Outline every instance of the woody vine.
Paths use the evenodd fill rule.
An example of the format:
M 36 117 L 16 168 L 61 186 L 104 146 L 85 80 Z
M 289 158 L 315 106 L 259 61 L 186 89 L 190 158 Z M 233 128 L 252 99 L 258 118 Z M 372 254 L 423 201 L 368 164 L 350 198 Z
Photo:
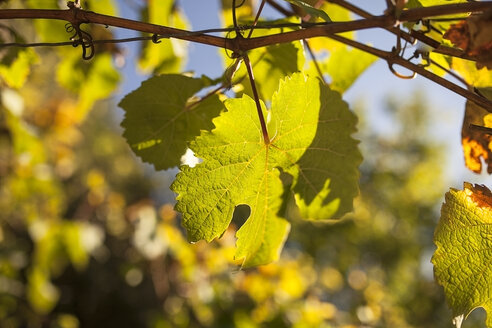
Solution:
M 350 138 L 355 129 L 355 118 L 339 95 L 344 89 L 330 88 L 311 42 L 320 38 L 330 39 L 386 61 L 389 73 L 406 80 L 420 75 L 467 99 L 467 111 L 462 133 L 467 167 L 476 172 L 481 171 L 483 159 L 492 173 L 492 158 L 490 141 L 492 104 L 490 86 L 477 86 L 467 77 L 475 70 L 483 72 L 492 68 L 492 1 L 452 1 L 448 4 L 436 5 L 440 1 L 386 1 L 387 9 L 377 17 L 344 0 L 309 1 L 288 0 L 288 6 L 284 1 L 262 0 L 251 18 L 238 14 L 245 1 L 231 0 L 231 26 L 198 31 L 193 31 L 101 14 L 83 9 L 79 1 L 67 3 L 68 9 L 0 9 L 0 20 L 41 19 L 64 21 L 70 41 L 29 43 L 14 41 L 0 44 L 0 48 L 73 46 L 81 49 L 83 61 L 98 57 L 97 45 L 139 41 L 157 44 L 168 38 L 199 43 L 224 49 L 229 57 L 227 69 L 219 79 L 196 79 L 183 75 L 169 74 L 152 77 L 119 104 L 126 111 L 124 136 L 136 154 L 159 169 L 167 169 L 178 165 L 181 156 L 188 147 L 204 162 L 194 168 L 183 165 L 172 188 L 178 195 L 176 209 L 182 213 L 183 223 L 192 241 L 203 239 L 210 241 L 221 236 L 229 224 L 236 206 L 247 203 L 251 210 L 250 217 L 238 232 L 236 257 L 244 267 L 266 264 L 277 258 L 290 228 L 283 212 L 287 202 L 294 202 L 299 213 L 306 219 L 323 220 L 340 217 L 352 209 L 352 200 L 357 194 L 357 168 L 361 160 L 356 141 Z M 492 271 L 489 266 L 491 255 L 483 251 L 491 248 L 490 223 L 492 219 L 492 195 L 486 186 L 465 184 L 464 190 L 451 190 L 447 195 L 435 236 L 437 249 L 433 258 L 436 280 L 443 285 L 457 325 L 478 305 L 492 311 L 492 305 L 486 295 L 492 292 Z M 264 56 L 254 52 L 280 45 L 290 45 L 297 57 L 299 50 L 309 54 L 313 67 L 307 72 L 300 64 L 279 77 L 273 95 L 264 92 L 270 88 L 254 75 Z M 389 50 L 382 50 L 359 42 L 343 33 L 373 28 L 385 29 L 395 35 L 395 46 Z M 122 39 L 97 39 L 92 36 L 90 27 L 95 25 L 127 29 L 144 33 L 141 37 Z M 349 21 L 333 21 L 325 7 L 328 2 L 363 18 Z M 164 90 L 162 97 L 152 95 L 162 103 L 169 100 L 173 108 L 153 109 L 147 99 L 151 90 Z M 267 22 L 261 20 L 262 9 L 269 5 L 287 18 L 281 21 Z M 221 102 L 218 95 L 239 85 L 242 97 Z M 476 67 L 458 69 L 452 65 L 454 59 L 472 61 Z M 140 110 L 150 117 L 161 117 L 158 122 L 150 122 L 141 116 Z M 423 45 L 412 52 L 409 48 L 417 42 Z M 165 134 L 170 125 L 175 134 Z M 471 244 L 460 242 L 470 236 Z M 464 231 L 453 235 L 458 226 Z M 471 256 L 475 251 L 480 254 L 478 259 Z M 486 325 L 492 327 L 490 315 Z M 402 67 L 411 73 L 401 73 Z M 239 121 L 249 121 L 239 127 Z

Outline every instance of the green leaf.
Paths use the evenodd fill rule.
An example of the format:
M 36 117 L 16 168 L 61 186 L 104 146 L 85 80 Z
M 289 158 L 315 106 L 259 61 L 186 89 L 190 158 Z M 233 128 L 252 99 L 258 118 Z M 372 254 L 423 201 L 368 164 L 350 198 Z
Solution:
M 124 135 L 134 152 L 146 162 L 153 164 L 157 170 L 168 169 L 180 164 L 180 158 L 186 151 L 187 143 L 200 134 L 200 130 L 213 128 L 211 120 L 219 114 L 223 107 L 216 94 L 196 104 L 197 99 L 192 97 L 204 87 L 204 80 L 180 75 L 171 74 L 153 77 L 143 82 L 139 88 L 126 96 L 119 104 L 125 111 L 125 118 L 122 123 L 124 130 Z
M 453 70 L 457 71 L 465 80 L 469 85 L 479 88 L 492 87 L 492 71 L 484 67 L 478 70 L 475 62 L 453 57 L 451 66 Z
M 326 88 L 322 88 L 320 98 L 323 99 L 320 110 L 319 119 L 316 130 L 316 136 L 297 163 L 288 172 L 298 178 L 293 187 L 298 205 L 302 216 L 307 219 L 322 220 L 340 216 L 352 210 L 352 199 L 359 194 L 358 185 L 359 172 L 358 167 L 363 159 L 357 147 L 358 142 L 351 137 L 352 133 L 357 132 L 355 127 L 357 119 L 337 92 L 330 91 Z
M 314 7 L 310 4 L 304 1 L 300 0 L 285 0 L 294 5 L 299 7 L 305 11 L 305 12 L 313 17 L 319 17 L 326 21 L 327 22 L 331 22 L 331 20 L 327 13 L 325 11 L 318 9 Z
M 329 87 L 342 93 L 346 91 L 365 70 L 377 60 L 377 57 L 357 49 L 349 49 L 348 46 L 332 51 L 327 61 L 321 65 L 321 70 L 327 73 L 331 76 L 332 80 Z
M 20 88 L 24 85 L 31 70 L 31 66 L 38 61 L 38 57 L 34 50 L 30 49 L 26 49 L 18 51 L 17 56 L 11 63 L 7 64 L 0 63 L 0 76 L 5 82 L 9 86 L 13 88 Z
M 298 41 L 294 42 L 274 45 L 250 51 L 248 55 L 253 67 L 256 85 L 261 99 L 267 101 L 271 100 L 273 94 L 277 89 L 280 80 L 289 75 L 302 70 L 305 62 L 305 58 L 302 44 Z M 232 84 L 237 86 L 234 90 L 240 94 L 245 93 L 253 98 L 253 95 L 245 64 L 241 64 L 235 73 L 232 79 Z M 293 29 L 287 28 L 283 29 L 278 28 L 274 29 L 255 29 L 252 36 L 255 37 L 265 36 L 272 33 L 280 33 Z M 235 60 L 228 57 L 224 56 L 227 69 L 224 76 L 230 74 L 229 69 Z M 281 20 L 266 22 L 259 22 L 258 26 L 267 24 L 288 23 L 292 23 L 292 20 Z M 242 85 L 242 89 L 237 87 L 238 83 Z
M 330 14 L 332 21 L 338 22 L 342 22 L 349 21 L 353 19 L 350 11 L 336 4 L 331 3 L 324 1 L 320 9 Z M 317 52 L 326 50 L 330 52 L 337 49 L 346 47 L 346 45 L 337 41 L 327 38 L 313 38 L 308 40 L 311 49 Z M 340 33 L 341 36 L 351 39 L 355 39 L 355 33 L 353 30 L 348 32 Z
M 354 119 L 339 94 L 322 85 L 319 80 L 297 73 L 280 82 L 279 91 L 273 97 L 271 110 L 263 109 L 263 115 L 268 118 L 268 131 L 271 141 L 267 145 L 263 140 L 262 133 L 254 101 L 245 95 L 240 99 L 230 99 L 226 101 L 227 111 L 214 120 L 215 129 L 210 132 L 203 132 L 189 146 L 203 162 L 193 168 L 184 165 L 172 186 L 173 191 L 178 192 L 176 209 L 183 214 L 183 224 L 191 241 L 203 239 L 210 241 L 222 235 L 230 223 L 235 207 L 241 204 L 247 204 L 251 210 L 250 217 L 237 233 L 236 259 L 243 259 L 243 266 L 253 266 L 267 263 L 277 258 L 289 229 L 289 224 L 280 214 L 285 188 L 290 188 L 296 193 L 301 209 L 305 209 L 315 219 L 326 219 L 330 217 L 326 208 L 330 208 L 330 214 L 339 213 L 339 201 L 332 202 L 330 198 L 337 198 L 353 193 L 340 191 L 332 193 L 329 187 L 331 178 L 335 182 L 339 165 L 348 167 L 346 174 L 353 174 L 351 167 L 358 165 L 360 158 L 356 143 L 348 137 L 353 130 Z M 338 143 L 350 156 L 337 157 L 335 163 L 323 161 L 330 158 L 321 155 L 332 150 L 328 145 L 334 146 L 338 151 Z M 281 170 L 293 176 L 294 180 L 291 186 L 284 186 L 280 177 Z M 357 190 L 357 180 L 351 178 L 343 183 L 342 189 Z M 323 169 L 317 164 L 312 164 L 316 156 L 322 163 Z M 312 185 L 314 176 L 322 182 Z M 344 172 L 339 182 L 347 178 Z M 351 154 L 356 154 L 355 162 Z
M 490 265 L 492 261 L 492 193 L 484 186 L 465 183 L 463 190 L 452 189 L 445 195 L 445 202 L 441 209 L 441 218 L 435 232 L 434 241 L 437 247 L 432 259 L 436 279 L 444 288 L 447 301 L 453 312 L 457 326 L 474 308 L 483 307 L 488 313 L 486 327 L 492 327 L 492 269 Z
M 181 71 L 185 62 L 186 42 L 176 39 L 160 39 L 158 44 L 146 43 L 142 49 L 141 57 L 138 63 L 138 67 L 145 73 L 163 74 L 164 73 L 175 73 Z M 184 16 L 181 12 L 173 8 L 174 0 L 150 0 L 148 6 L 148 22 L 155 24 L 174 27 L 181 29 L 187 29 L 188 25 Z
M 266 101 L 271 99 L 278 86 L 280 80 L 285 77 L 299 71 L 302 67 L 304 62 L 304 57 L 301 44 L 298 41 L 293 43 L 287 43 L 269 46 L 258 50 L 252 51 L 250 59 L 252 63 L 256 83 L 260 98 Z M 241 80 L 244 87 L 244 91 L 249 97 L 253 95 L 250 82 L 246 73 L 245 65 L 243 64 L 239 69 L 234 80 L 237 81 Z

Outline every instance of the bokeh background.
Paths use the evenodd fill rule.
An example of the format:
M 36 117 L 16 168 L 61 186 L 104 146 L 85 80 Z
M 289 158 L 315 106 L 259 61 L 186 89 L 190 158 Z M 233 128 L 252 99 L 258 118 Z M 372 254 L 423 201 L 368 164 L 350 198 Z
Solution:
M 490 184 L 489 176 L 469 173 L 464 167 L 460 136 L 465 100 L 425 79 L 401 80 L 389 73 L 386 63 L 377 60 L 343 95 L 360 118 L 357 135 L 364 158 L 361 168 L 360 195 L 355 201 L 355 211 L 339 220 L 323 223 L 306 222 L 292 215 L 292 229 L 279 262 L 243 271 L 234 260 L 235 231 L 241 222 L 242 207 L 224 237 L 211 243 L 188 243 L 178 215 L 173 209 L 174 195 L 168 188 L 178 170 L 158 172 L 135 156 L 123 138 L 120 124 L 124 113 L 116 104 L 158 68 L 153 59 L 164 60 L 170 43 L 174 54 L 166 68 L 218 77 L 224 72 L 223 55 L 215 48 L 171 41 L 158 45 L 134 43 L 98 46 L 96 57 L 87 63 L 80 60 L 80 49 L 70 47 L 25 49 L 11 48 L 0 50 L 0 327 L 247 327 L 452 327 L 451 314 L 444 301 L 443 289 L 434 282 L 430 259 L 434 250 L 432 238 L 445 192 L 451 187 L 461 188 L 463 181 Z M 219 0 L 184 0 L 177 2 L 182 10 L 169 23 L 197 30 L 225 25 Z M 1 41 L 64 41 L 68 38 L 62 23 L 19 21 L 4 23 L 17 33 L 0 33 Z M 90 10 L 135 19 L 159 17 L 160 12 L 150 12 L 147 1 L 139 0 L 85 1 Z M 389 50 L 395 41 L 391 35 L 374 30 L 357 33 L 357 39 Z M 0 1 L 0 8 L 64 8 L 58 1 Z M 93 28 L 90 33 L 101 38 L 139 36 L 134 32 Z M 386 1 L 354 1 L 372 13 L 383 13 Z M 463 327 L 483 327 L 484 312 L 477 309 Z M 281 18 L 275 11 L 266 8 L 265 18 Z

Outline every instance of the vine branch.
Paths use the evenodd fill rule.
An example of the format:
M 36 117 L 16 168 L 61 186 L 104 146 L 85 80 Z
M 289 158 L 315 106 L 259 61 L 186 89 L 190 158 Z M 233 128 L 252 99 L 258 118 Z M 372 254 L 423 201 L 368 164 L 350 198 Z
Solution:
M 492 112 L 492 102 L 485 98 L 470 91 L 460 87 L 428 71 L 423 67 L 403 58 L 394 52 L 390 52 L 370 47 L 335 34 L 339 33 L 374 28 L 384 28 L 406 40 L 412 37 L 436 48 L 436 52 L 462 58 L 467 58 L 462 50 L 443 46 L 438 42 L 417 31 L 413 31 L 409 34 L 400 30 L 396 25 L 402 22 L 419 21 L 426 18 L 472 12 L 482 12 L 492 8 L 492 1 L 472 2 L 410 9 L 402 11 L 397 17 L 390 11 L 380 16 L 374 16 L 353 5 L 341 0 L 325 0 L 343 6 L 364 18 L 345 22 L 330 22 L 321 24 L 305 25 L 301 29 L 297 30 L 268 35 L 262 37 L 244 38 L 236 32 L 236 38 L 230 38 L 211 35 L 205 32 L 196 32 L 179 29 L 96 13 L 73 6 L 66 10 L 26 9 L 0 9 L 0 20 L 13 19 L 48 19 L 63 20 L 68 22 L 78 29 L 81 25 L 90 23 L 122 28 L 152 34 L 161 38 L 174 38 L 214 46 L 232 51 L 237 54 L 245 54 L 249 50 L 281 43 L 291 42 L 316 37 L 328 37 L 379 57 L 387 61 L 391 69 L 393 64 L 399 65 L 419 74 L 468 99 Z M 260 119 L 264 136 L 265 142 L 269 142 L 266 125 L 261 115 Z M 243 56 L 249 75 L 253 77 L 248 55 Z M 86 45 L 83 37 L 81 41 L 84 48 L 94 43 L 87 33 L 86 39 L 91 41 Z M 251 78 L 252 88 L 255 93 L 254 78 Z M 268 0 L 269 4 L 275 6 L 274 0 Z M 266 2 L 262 1 L 259 13 Z M 261 114 L 261 106 L 258 111 Z
M 100 14 L 73 7 L 66 10 L 32 9 L 0 9 L 0 20 L 11 19 L 48 19 L 63 20 L 76 25 L 91 23 L 121 28 L 175 38 L 223 48 L 236 52 L 246 51 L 275 44 L 295 41 L 309 38 L 327 36 L 337 33 L 373 28 L 391 28 L 398 22 L 416 21 L 430 17 L 457 14 L 471 12 L 481 12 L 492 8 L 492 1 L 474 2 L 409 9 L 402 12 L 398 18 L 388 15 L 376 16 L 348 22 L 331 22 L 321 25 L 313 26 L 294 31 L 253 38 L 228 38 L 206 34 L 196 34 L 190 31 L 117 17 Z
M 330 38 L 376 56 L 386 61 L 390 66 L 395 64 L 406 68 L 458 94 L 482 107 L 492 114 L 492 101 L 473 92 L 463 88 L 431 72 L 427 70 L 421 65 L 415 64 L 401 57 L 397 54 L 393 52 L 384 51 L 338 35 L 331 35 Z

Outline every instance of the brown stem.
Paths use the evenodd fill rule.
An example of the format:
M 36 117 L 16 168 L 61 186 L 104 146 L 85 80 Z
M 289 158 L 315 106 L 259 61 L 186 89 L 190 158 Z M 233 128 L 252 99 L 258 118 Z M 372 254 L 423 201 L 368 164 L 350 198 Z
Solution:
M 418 31 L 412 30 L 408 33 L 404 31 L 399 32 L 400 30 L 398 27 L 393 26 L 384 28 L 388 31 L 394 34 L 400 33 L 401 38 L 408 42 L 413 43 L 416 39 L 434 48 L 431 52 L 439 53 L 445 55 L 462 58 L 464 59 L 473 60 L 473 58 L 465 53 L 463 50 L 443 45 L 439 42 L 427 36 L 423 33 Z M 330 3 L 333 3 L 350 11 L 364 18 L 369 18 L 374 16 L 372 14 L 344 0 L 324 0 Z
M 65 10 L 19 9 L 6 9 L 0 10 L 0 19 L 54 19 L 68 21 L 75 25 L 85 23 L 92 23 L 123 28 L 137 31 L 166 36 L 228 49 L 239 53 L 249 50 L 270 45 L 295 41 L 314 37 L 329 36 L 334 33 L 338 33 L 373 28 L 387 28 L 393 26 L 396 22 L 396 18 L 387 15 L 379 16 L 373 16 L 369 18 L 347 22 L 332 23 L 322 26 L 314 26 L 295 31 L 276 34 L 262 37 L 245 39 L 237 38 L 232 39 L 204 34 L 194 34 L 189 31 L 153 24 L 95 13 L 75 8 Z M 403 11 L 398 19 L 400 22 L 407 21 L 417 21 L 423 18 L 435 16 L 449 15 L 467 12 L 480 12 L 492 8 L 492 1 L 485 2 L 471 2 L 438 6 L 411 9 Z
M 261 127 L 264 141 L 267 146 L 270 142 L 270 139 L 268 133 L 265 120 L 263 115 L 260 101 L 255 82 L 251 63 L 247 54 L 243 54 L 243 59 L 247 69 L 251 85 L 256 106 L 258 115 L 260 122 Z
M 255 27 L 259 19 L 261 13 L 266 2 L 266 0 L 262 0 L 262 1 L 258 9 L 256 16 L 252 25 L 252 27 L 249 32 L 247 38 L 249 38 L 251 37 Z
M 310 55 L 311 58 L 314 64 L 318 74 L 321 79 L 326 86 L 327 84 L 322 71 L 320 67 L 317 59 L 314 53 L 309 44 L 309 41 L 307 40 L 303 40 L 303 42 Z
M 175 38 L 195 42 L 214 46 L 227 49 L 234 50 L 233 40 L 215 36 L 201 34 L 196 36 L 189 31 L 148 23 L 117 17 L 100 14 L 75 8 L 65 10 L 28 9 L 0 9 L 0 20 L 7 19 L 51 19 L 68 21 L 74 25 L 86 23 L 91 23 L 122 28 L 142 32 L 166 36 L 171 35 Z
M 353 40 L 337 35 L 331 35 L 330 38 L 379 57 L 387 61 L 389 65 L 399 65 L 408 69 L 415 73 L 419 74 L 428 79 L 458 94 L 482 107 L 492 114 L 492 101 L 490 101 L 486 98 L 478 95 L 451 82 L 427 70 L 423 67 L 415 64 L 390 52 L 385 51 L 365 45 Z
M 469 12 L 482 12 L 487 10 L 491 8 L 492 1 L 482 1 L 480 2 L 469 2 L 463 3 L 442 5 L 409 9 L 402 12 L 399 18 L 399 22 L 417 21 L 425 18 L 458 14 L 461 14 Z
M 492 128 L 478 125 L 472 124 L 470 124 L 469 127 L 470 130 L 472 130 L 483 133 L 487 134 L 492 135 Z

